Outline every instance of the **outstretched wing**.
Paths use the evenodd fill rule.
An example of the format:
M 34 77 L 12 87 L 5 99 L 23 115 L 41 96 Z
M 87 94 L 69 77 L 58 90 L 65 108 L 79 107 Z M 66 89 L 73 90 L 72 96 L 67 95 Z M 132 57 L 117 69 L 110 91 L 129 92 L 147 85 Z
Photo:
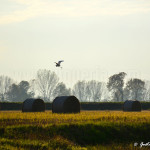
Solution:
M 60 61 L 58 61 L 59 66 L 61 62 L 65 62 L 62 60 Z

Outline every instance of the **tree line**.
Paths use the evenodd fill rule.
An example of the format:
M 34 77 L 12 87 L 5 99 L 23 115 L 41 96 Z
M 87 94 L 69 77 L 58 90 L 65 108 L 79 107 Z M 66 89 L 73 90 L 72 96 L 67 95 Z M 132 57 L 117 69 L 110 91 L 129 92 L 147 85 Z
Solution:
M 38 70 L 37 73 L 36 78 L 29 81 L 22 81 L 19 83 L 15 82 L 14 80 L 7 76 L 1 75 L 0 78 L 0 101 L 3 102 L 22 102 L 26 99 L 31 97 L 42 98 L 45 102 L 49 102 L 53 101 L 54 98 L 58 96 L 65 96 L 74 95 L 82 102 L 90 102 L 113 101 L 124 101 L 128 99 L 133 100 L 145 101 L 149 101 L 150 99 L 150 81 L 145 81 L 140 79 L 134 78 L 132 78 L 125 82 L 125 78 L 127 74 L 125 72 L 121 72 L 117 74 L 110 76 L 107 83 L 93 80 L 89 81 L 84 81 L 86 80 L 76 82 L 73 87 L 71 90 L 71 88 L 67 88 L 65 84 L 63 82 L 59 82 L 59 79 L 55 72 L 53 72 L 49 70 L 43 69 L 45 70 Z

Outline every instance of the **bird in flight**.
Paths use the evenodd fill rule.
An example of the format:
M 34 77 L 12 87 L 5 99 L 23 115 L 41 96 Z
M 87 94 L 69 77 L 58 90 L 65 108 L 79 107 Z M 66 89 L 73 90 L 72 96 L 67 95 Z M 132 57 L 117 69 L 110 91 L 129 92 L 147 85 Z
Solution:
M 60 67 L 63 68 L 60 66 L 61 62 L 65 62 L 62 60 L 60 61 L 54 63 L 56 63 L 56 67 Z

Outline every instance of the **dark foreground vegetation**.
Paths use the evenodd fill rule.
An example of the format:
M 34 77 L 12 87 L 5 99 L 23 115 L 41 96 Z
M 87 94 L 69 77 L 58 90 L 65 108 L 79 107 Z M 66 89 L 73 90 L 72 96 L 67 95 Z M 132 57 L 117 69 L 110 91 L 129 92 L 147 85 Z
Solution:
M 51 148 L 56 149 L 54 148 L 67 149 L 72 149 L 72 147 L 82 147 L 100 145 L 118 145 L 118 143 L 121 145 L 127 145 L 125 146 L 135 143 L 133 142 L 149 141 L 149 137 L 150 137 L 147 131 L 150 131 L 150 124 L 145 123 L 133 124 L 125 123 L 127 124 L 117 123 L 98 122 L 96 123 L 86 123 L 72 124 L 50 125 L 45 127 L 39 126 L 34 126 L 30 125 L 10 127 L 2 128 L 0 130 L 1 134 L 1 138 L 0 142 L 2 146 L 6 144 L 12 146 L 33 149 L 46 149 Z

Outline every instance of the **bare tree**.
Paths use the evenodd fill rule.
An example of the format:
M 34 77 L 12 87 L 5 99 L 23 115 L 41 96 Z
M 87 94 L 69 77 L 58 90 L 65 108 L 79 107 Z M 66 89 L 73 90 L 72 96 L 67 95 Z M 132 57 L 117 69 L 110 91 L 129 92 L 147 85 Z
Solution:
M 92 101 L 97 102 L 101 100 L 103 92 L 103 86 L 102 82 L 94 81 L 96 80 L 92 80 L 88 82 L 87 83 L 87 96 L 89 97 L 87 97 L 89 101 Z
M 37 75 L 35 80 L 36 84 L 37 90 L 41 96 L 44 100 L 45 101 L 51 101 L 53 98 L 53 92 L 56 87 L 57 83 L 58 85 L 58 80 L 59 80 L 56 74 L 54 73 L 56 72 L 52 72 L 49 70 L 43 69 L 45 70 L 38 70 Z
M 78 81 L 74 86 L 72 92 L 80 101 L 87 101 L 87 85 L 85 81 Z
M 2 76 L 4 75 L 0 76 L 0 95 L 1 101 L 6 101 L 7 99 L 7 94 L 11 85 L 12 85 L 13 81 L 14 80 L 7 76 Z
M 93 80 L 87 82 L 85 81 L 79 81 L 74 85 L 73 90 L 73 94 L 78 98 L 79 98 L 80 101 L 90 101 L 88 102 L 92 101 L 96 102 L 101 101 L 102 97 L 105 95 L 104 88 L 104 83 Z
M 105 101 L 105 102 L 107 101 L 111 101 L 111 95 L 109 94 L 111 94 L 108 89 L 107 86 L 108 85 L 104 82 L 102 82 L 101 91 L 102 95 L 101 96 L 101 101 Z
M 148 101 L 150 101 L 150 81 L 145 81 L 145 89 L 144 96 L 143 100 Z

